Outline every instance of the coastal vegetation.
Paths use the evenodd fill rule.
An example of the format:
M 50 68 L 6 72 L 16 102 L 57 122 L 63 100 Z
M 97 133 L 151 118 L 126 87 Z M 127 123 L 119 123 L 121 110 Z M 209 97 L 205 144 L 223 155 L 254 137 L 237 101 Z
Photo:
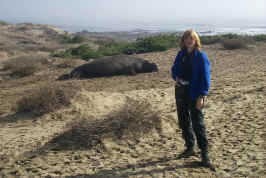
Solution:
M 92 58 L 96 58 L 104 56 L 112 56 L 122 54 L 130 55 L 135 54 L 169 50 L 167 49 L 178 47 L 180 38 L 179 34 L 162 34 L 143 38 L 139 38 L 134 42 L 119 42 L 113 41 L 113 42 L 100 45 L 97 50 L 91 48 L 86 44 L 81 44 L 77 47 L 73 47 L 60 52 L 51 55 L 55 57 L 72 58 L 81 58 L 85 60 Z M 258 41 L 266 41 L 266 35 L 248 35 L 226 34 L 221 35 L 217 35 L 203 36 L 200 37 L 202 45 L 216 44 L 214 43 L 221 43 L 225 49 L 229 49 L 230 50 L 235 49 L 246 48 L 248 43 L 252 43 Z M 76 42 L 81 42 L 82 37 L 72 37 L 65 40 L 71 43 Z

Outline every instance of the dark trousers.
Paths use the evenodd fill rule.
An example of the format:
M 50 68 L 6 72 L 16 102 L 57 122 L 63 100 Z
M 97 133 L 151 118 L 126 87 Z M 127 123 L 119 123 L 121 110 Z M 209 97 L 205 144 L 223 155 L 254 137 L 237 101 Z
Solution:
M 208 150 L 208 141 L 206 135 L 205 126 L 203 121 L 204 117 L 201 108 L 200 110 L 196 108 L 196 104 L 197 100 L 195 99 L 190 99 L 189 96 L 189 87 L 185 87 L 185 93 L 182 99 L 182 103 L 176 103 L 177 109 L 178 118 L 179 126 L 182 131 L 182 136 L 185 141 L 185 146 L 188 148 L 193 148 L 195 143 L 195 141 L 194 134 L 195 134 L 197 141 L 198 146 L 201 151 L 203 152 L 207 152 Z M 176 90 L 175 93 L 177 93 Z M 177 102 L 177 97 L 176 100 Z

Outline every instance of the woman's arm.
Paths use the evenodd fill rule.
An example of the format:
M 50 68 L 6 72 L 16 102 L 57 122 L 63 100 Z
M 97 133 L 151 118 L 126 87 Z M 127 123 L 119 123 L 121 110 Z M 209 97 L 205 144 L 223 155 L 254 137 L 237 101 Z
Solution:
M 203 96 L 207 95 L 208 93 L 208 92 L 210 85 L 210 68 L 209 61 L 205 53 L 201 52 L 202 59 L 201 68 L 202 75 L 201 80 L 200 95 Z
M 204 103 L 204 99 L 208 93 L 209 88 L 210 84 L 210 72 L 209 61 L 205 53 L 201 52 L 200 73 L 201 71 L 200 84 L 200 95 L 197 99 L 196 106 L 196 108 L 200 110 L 203 107 Z
M 176 80 L 179 74 L 179 62 L 181 55 L 181 51 L 179 51 L 178 54 L 177 54 L 173 64 L 171 68 L 171 75 L 174 80 Z

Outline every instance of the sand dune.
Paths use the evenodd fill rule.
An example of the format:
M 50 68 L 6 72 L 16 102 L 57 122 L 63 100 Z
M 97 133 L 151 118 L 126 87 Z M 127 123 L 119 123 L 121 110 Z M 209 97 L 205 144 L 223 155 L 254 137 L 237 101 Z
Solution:
M 42 116 L 36 116 L 29 113 L 20 114 L 12 112 L 11 108 L 18 99 L 45 81 L 60 83 L 54 80 L 59 76 L 70 71 L 71 69 L 55 68 L 52 63 L 48 69 L 40 74 L 18 79 L 6 78 L 6 72 L 0 70 L 0 75 L 5 79 L 1 81 L 0 102 L 0 175 L 7 177 L 103 177 L 264 177 L 265 171 L 265 96 L 265 83 L 266 47 L 265 43 L 256 43 L 245 49 L 231 51 L 222 49 L 218 44 L 206 46 L 202 49 L 207 53 L 211 63 L 211 88 L 204 111 L 208 138 L 210 145 L 210 158 L 216 166 L 216 172 L 199 166 L 200 155 L 186 159 L 177 159 L 177 155 L 184 149 L 184 143 L 181 137 L 181 132 L 177 125 L 177 118 L 174 97 L 174 91 L 173 82 L 170 76 L 169 70 L 178 49 L 173 49 L 163 52 L 142 54 L 138 55 L 158 64 L 160 72 L 154 73 L 141 74 L 134 76 L 122 76 L 93 79 L 64 81 L 60 84 L 70 83 L 81 89 L 73 99 L 70 106 Z M 150 103 L 152 110 L 159 112 L 160 122 L 160 130 L 153 129 L 148 133 L 132 139 L 108 137 L 101 137 L 100 143 L 95 143 L 91 148 L 86 145 L 91 143 L 90 137 L 85 138 L 80 135 L 75 136 L 86 142 L 78 142 L 70 131 L 66 129 L 67 124 L 77 121 L 81 118 L 97 118 L 89 123 L 93 126 L 99 126 L 100 121 L 115 112 L 122 110 L 126 106 L 128 99 Z

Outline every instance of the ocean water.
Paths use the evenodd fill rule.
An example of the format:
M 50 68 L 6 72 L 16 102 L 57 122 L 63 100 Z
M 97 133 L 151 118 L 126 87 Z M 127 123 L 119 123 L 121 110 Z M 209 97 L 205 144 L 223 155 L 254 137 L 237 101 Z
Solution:
M 193 29 L 197 31 L 200 35 L 212 35 L 232 33 L 236 34 L 247 35 L 266 34 L 266 23 L 264 24 L 240 24 L 224 25 L 202 24 L 155 24 L 149 23 L 151 24 L 118 24 L 114 25 L 94 26 L 85 26 L 81 27 L 77 26 L 66 26 L 60 27 L 68 31 L 74 32 L 78 32 L 84 30 L 88 31 L 89 32 L 123 32 L 136 33 L 134 34 L 146 32 L 148 33 L 173 32 L 182 32 L 188 29 Z

